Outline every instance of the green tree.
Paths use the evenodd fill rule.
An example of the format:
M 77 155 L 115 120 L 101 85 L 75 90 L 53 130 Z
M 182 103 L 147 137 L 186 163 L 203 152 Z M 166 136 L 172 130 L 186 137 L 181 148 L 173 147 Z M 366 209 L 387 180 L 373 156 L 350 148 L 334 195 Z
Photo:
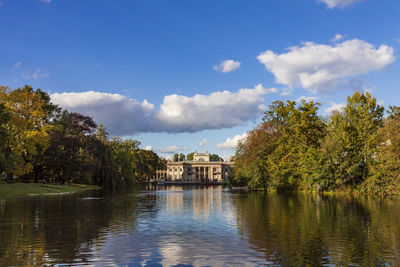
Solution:
M 370 193 L 399 194 L 400 192 L 400 117 L 400 107 L 390 106 L 389 109 L 389 115 L 387 119 L 385 119 L 383 127 L 379 131 L 378 139 L 379 143 L 376 152 L 373 157 L 376 163 L 372 165 L 371 174 L 363 184 L 363 188 Z
M 319 142 L 325 134 L 325 123 L 318 115 L 318 111 L 319 103 L 302 101 L 300 105 L 297 106 L 295 101 L 287 101 L 286 103 L 279 101 L 275 101 L 267 110 L 263 119 L 274 131 L 279 132 L 279 137 L 275 149 L 268 157 L 266 162 L 270 176 L 270 184 L 276 188 L 295 188 L 304 185 L 304 177 L 308 172 L 307 159 L 319 146 Z
M 187 160 L 189 161 L 193 161 L 194 157 L 194 152 L 190 152 L 192 153 L 187 154 Z
M 175 153 L 177 154 L 174 154 L 173 159 L 174 162 L 178 162 L 179 160 L 179 154 Z
M 180 153 L 179 156 L 179 161 L 185 161 L 185 155 L 182 153 Z
M 382 124 L 384 108 L 376 103 L 376 98 L 374 98 L 368 93 L 355 92 L 353 96 L 347 98 L 347 104 L 343 112 L 332 114 L 329 124 L 329 135 L 336 148 L 334 152 L 330 157 L 335 157 L 334 161 L 332 160 L 335 179 L 336 179 L 336 186 L 353 186 L 358 185 L 366 180 L 371 166 L 374 160 L 374 154 L 379 143 L 378 131 Z
M 219 155 L 215 154 L 211 154 L 210 157 L 210 161 L 223 161 L 223 160 Z

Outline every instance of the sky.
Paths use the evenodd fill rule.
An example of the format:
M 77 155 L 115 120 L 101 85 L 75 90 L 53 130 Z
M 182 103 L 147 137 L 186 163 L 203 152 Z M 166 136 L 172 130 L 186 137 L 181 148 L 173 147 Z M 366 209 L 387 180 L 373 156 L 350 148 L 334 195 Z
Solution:
M 347 97 L 357 91 L 370 91 L 382 105 L 400 105 L 400 67 L 398 62 L 400 43 L 400 0 L 257 0 L 251 1 L 213 0 L 171 0 L 167 1 L 137 0 L 0 0 L 0 85 L 18 88 L 27 84 L 48 92 L 53 102 L 69 110 L 91 116 L 99 123 L 103 123 L 110 135 L 136 139 L 141 142 L 141 148 L 150 149 L 168 159 L 175 153 L 208 152 L 218 154 L 226 159 L 233 155 L 236 144 L 261 121 L 265 110 L 274 100 L 313 100 L 321 103 L 320 113 L 323 117 L 344 106 Z

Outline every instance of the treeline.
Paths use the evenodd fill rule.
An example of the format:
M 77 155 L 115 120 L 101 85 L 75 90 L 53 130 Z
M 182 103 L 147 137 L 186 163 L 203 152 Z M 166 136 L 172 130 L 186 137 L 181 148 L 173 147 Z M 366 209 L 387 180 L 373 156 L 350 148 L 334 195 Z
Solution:
M 110 140 L 105 129 L 100 123 L 99 127 L 92 118 L 78 113 L 69 112 L 52 103 L 48 94 L 40 89 L 34 90 L 29 86 L 13 90 L 4 86 L 0 86 L 0 173 L 5 176 L 7 182 L 11 182 L 17 178 L 24 181 L 92 184 L 110 188 L 116 188 L 123 185 L 138 183 L 153 175 L 157 168 L 161 168 L 166 163 L 153 152 L 140 149 L 138 141 L 130 139 L 125 140 L 115 137 Z
M 347 103 L 343 110 L 334 112 L 328 117 L 322 117 L 318 115 L 319 103 L 302 101 L 299 105 L 294 101 L 283 102 L 279 101 L 273 102 L 265 113 L 262 123 L 248 133 L 248 137 L 238 144 L 234 158 L 235 162 L 234 184 L 246 185 L 255 190 L 260 189 L 322 191 L 344 191 L 389 194 L 400 194 L 400 107 L 390 106 L 386 111 L 383 106 L 377 104 L 376 99 L 368 93 L 357 92 L 352 96 L 347 98 Z

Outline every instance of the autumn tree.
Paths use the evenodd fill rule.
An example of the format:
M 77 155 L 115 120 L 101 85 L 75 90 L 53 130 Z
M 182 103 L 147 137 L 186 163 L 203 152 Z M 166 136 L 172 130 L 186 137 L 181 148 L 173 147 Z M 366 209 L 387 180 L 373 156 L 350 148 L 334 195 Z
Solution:
M 241 186 L 248 185 L 252 189 L 266 189 L 270 184 L 271 177 L 266 164 L 268 158 L 276 148 L 279 136 L 279 132 L 277 131 L 267 123 L 262 123 L 254 129 L 250 131 L 245 139 L 241 140 L 236 148 L 235 155 L 233 159 L 234 163 L 234 176 L 233 183 Z
M 8 136 L 5 151 L 5 163 L 4 170 L 7 174 L 7 181 L 11 181 L 14 175 L 23 175 L 29 173 L 33 170 L 33 166 L 32 162 L 34 157 L 46 150 L 49 144 L 49 132 L 52 127 L 48 122 L 47 117 L 47 112 L 43 104 L 42 98 L 40 94 L 27 87 L 10 90 L 8 87 L 0 86 L 0 100 L 4 105 L 7 111 L 11 115 L 5 126 Z
M 5 154 L 6 149 L 7 145 L 8 134 L 7 129 L 7 124 L 10 118 L 10 115 L 5 107 L 3 103 L 0 103 L 0 172 L 3 172 L 7 163 L 6 161 Z

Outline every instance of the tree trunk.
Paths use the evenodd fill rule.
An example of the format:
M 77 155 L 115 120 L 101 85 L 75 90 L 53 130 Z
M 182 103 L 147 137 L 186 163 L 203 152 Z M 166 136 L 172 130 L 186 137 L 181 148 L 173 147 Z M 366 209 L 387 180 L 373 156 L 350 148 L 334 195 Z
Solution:
M 9 172 L 6 174 L 6 183 L 12 183 L 13 181 L 13 173 Z

